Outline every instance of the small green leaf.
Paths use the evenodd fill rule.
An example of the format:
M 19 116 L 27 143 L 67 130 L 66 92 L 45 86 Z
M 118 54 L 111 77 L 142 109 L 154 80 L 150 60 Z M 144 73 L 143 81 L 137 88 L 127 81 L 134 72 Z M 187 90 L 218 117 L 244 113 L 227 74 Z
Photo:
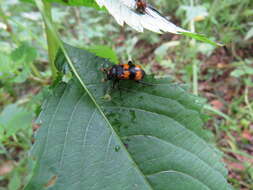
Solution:
M 28 63 L 32 62 L 36 59 L 37 55 L 37 50 L 33 47 L 31 47 L 28 43 L 24 42 L 19 46 L 19 47 L 12 52 L 11 57 L 14 62 L 21 63 Z
M 237 69 L 231 72 L 231 76 L 238 78 L 241 77 L 241 76 L 246 74 L 246 72 L 242 69 Z
M 108 61 L 118 64 L 119 62 L 118 58 L 115 52 L 116 51 L 114 51 L 110 48 L 108 46 L 104 46 L 100 45 L 101 46 L 92 46 L 86 49 L 89 51 L 100 57 L 102 57 L 108 59 L 110 60 Z
M 3 52 L 0 52 L 0 79 L 6 80 L 11 79 L 13 78 L 13 74 L 12 72 L 16 70 L 16 68 L 12 61 L 10 57 L 11 56 Z
M 12 135 L 16 134 L 19 130 L 25 129 L 31 126 L 32 121 L 33 117 L 33 114 L 20 107 L 19 107 L 15 104 L 11 104 L 7 106 L 6 106 L 0 115 L 0 125 L 3 126 L 4 133 L 4 137 L 7 138 Z
M 95 0 L 45 0 L 52 3 L 61 3 L 72 6 L 83 6 L 92 7 L 97 9 L 101 9 L 97 4 Z
M 181 32 L 179 33 L 187 37 L 193 38 L 200 41 L 211 44 L 211 45 L 218 46 L 224 46 L 224 45 L 213 41 L 209 39 L 209 38 L 202 34 L 193 33 L 189 32 Z
M 34 4 L 34 0 L 19 0 L 19 1 L 27 3 L 31 3 Z
M 44 0 L 51 3 L 60 3 L 70 6 L 82 6 L 91 7 L 95 8 L 99 10 L 101 9 L 97 4 L 95 0 Z M 21 1 L 29 3 L 35 3 L 35 0 L 19 0 Z

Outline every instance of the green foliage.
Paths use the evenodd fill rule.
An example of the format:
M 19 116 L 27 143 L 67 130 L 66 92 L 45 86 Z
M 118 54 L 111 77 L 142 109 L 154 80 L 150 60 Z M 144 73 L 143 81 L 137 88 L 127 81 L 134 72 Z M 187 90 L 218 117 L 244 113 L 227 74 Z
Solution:
M 149 76 L 145 82 L 152 84 L 144 86 L 130 81 L 122 81 L 118 89 L 111 89 L 111 83 L 100 82 L 104 75 L 99 69 L 105 65 L 111 65 L 111 63 L 84 50 L 67 46 L 67 51 L 79 76 L 94 98 L 94 102 L 80 83 L 74 79 L 67 83 L 60 83 L 53 91 L 53 95 L 46 100 L 38 120 L 42 125 L 37 134 L 32 154 L 37 160 L 33 177 L 25 190 L 44 189 L 48 187 L 59 189 L 81 189 L 85 188 L 102 189 L 163 189 L 167 188 L 174 189 L 231 189 L 226 182 L 226 171 L 220 160 L 220 154 L 202 138 L 206 138 L 206 132 L 202 129 L 201 108 L 197 98 L 185 92 L 181 87 L 166 80 L 156 80 Z M 56 65 L 60 68 L 66 63 L 62 54 L 57 57 Z M 104 97 L 106 91 L 110 93 L 110 100 Z
M 14 50 L 9 54 L 4 52 L 0 52 L 0 73 L 1 71 L 0 79 L 6 82 L 11 83 L 9 82 L 19 83 L 24 82 L 31 74 L 31 63 L 36 59 L 37 55 L 37 50 L 33 47 L 24 42 L 19 47 Z
M 21 184 L 21 181 L 19 180 L 21 180 L 18 173 L 16 172 L 15 171 L 11 179 L 9 184 L 8 185 L 8 189 L 13 190 L 18 190 Z
M 37 52 L 35 48 L 30 46 L 29 44 L 24 42 L 25 43 L 23 43 L 16 49 L 12 52 L 11 56 L 13 61 L 17 63 L 17 64 L 22 63 L 28 63 L 32 62 L 36 59 L 37 55 Z
M 63 3 L 67 5 L 74 6 L 83 6 L 92 7 L 98 9 L 100 9 L 95 0 L 45 0 L 51 3 L 57 2 L 59 3 Z
M 0 115 L 0 141 L 2 142 L 6 140 L 11 136 L 22 130 L 26 130 L 31 127 L 31 123 L 33 118 L 33 113 L 28 111 L 21 107 L 19 107 L 15 104 L 7 105 Z
M 253 26 L 247 33 L 244 39 L 244 40 L 248 40 L 253 37 Z
M 252 82 L 253 71 L 253 67 L 252 67 L 253 65 L 252 60 L 247 59 L 239 62 L 236 62 L 232 63 L 236 66 L 236 70 L 235 68 L 231 73 L 231 76 L 241 79 L 245 84 L 246 86 L 253 87 Z
M 181 32 L 182 35 L 196 39 L 203 42 L 208 43 L 215 46 L 223 46 L 223 44 L 217 43 L 212 40 L 209 39 L 209 38 L 202 34 L 199 34 L 187 32 Z
M 99 45 L 101 46 L 92 46 L 87 48 L 87 50 L 91 52 L 100 57 L 106 58 L 110 60 L 109 61 L 117 64 L 119 62 L 118 58 L 116 54 L 112 49 L 107 46 L 103 46 Z
M 100 8 L 97 4 L 95 0 L 43 0 L 50 3 L 59 3 L 70 6 L 83 6 L 92 7 L 97 9 L 101 9 Z M 31 3 L 35 3 L 35 0 L 19 0 L 21 1 Z

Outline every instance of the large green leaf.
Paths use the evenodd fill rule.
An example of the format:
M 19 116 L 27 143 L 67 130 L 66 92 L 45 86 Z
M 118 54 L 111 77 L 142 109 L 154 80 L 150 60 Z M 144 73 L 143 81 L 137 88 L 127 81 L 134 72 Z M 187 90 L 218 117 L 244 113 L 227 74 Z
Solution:
M 37 161 L 32 179 L 25 190 L 49 189 L 74 190 L 121 190 L 125 189 L 132 190 L 146 190 L 150 189 L 163 190 L 171 189 L 176 190 L 184 190 L 188 189 L 197 190 L 226 190 L 231 188 L 226 181 L 226 169 L 220 161 L 220 153 L 205 141 L 207 133 L 202 129 L 201 108 L 197 98 L 189 94 L 182 88 L 166 79 L 156 80 L 151 77 L 147 77 L 146 82 L 153 84 L 147 85 L 139 84 L 132 81 L 122 81 L 117 89 L 111 89 L 111 82 L 101 82 L 104 76 L 100 69 L 106 65 L 111 65 L 108 61 L 84 50 L 66 46 L 67 51 L 73 63 L 77 72 L 95 99 L 96 105 L 77 80 L 73 79 L 67 83 L 61 83 L 56 86 L 52 94 L 45 102 L 38 120 L 42 124 L 36 136 L 36 141 L 31 154 Z M 67 64 L 63 54 L 59 54 L 55 62 L 60 70 Z M 103 95 L 109 90 L 111 98 Z

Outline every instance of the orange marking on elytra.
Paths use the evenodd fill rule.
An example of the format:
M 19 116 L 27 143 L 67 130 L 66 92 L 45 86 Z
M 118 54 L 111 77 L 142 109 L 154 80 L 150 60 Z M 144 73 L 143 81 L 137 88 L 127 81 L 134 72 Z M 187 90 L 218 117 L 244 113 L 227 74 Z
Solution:
M 129 80 L 130 75 L 130 71 L 126 70 L 128 71 L 124 71 L 122 78 L 127 80 L 128 78 Z
M 125 71 L 129 69 L 129 65 L 127 64 L 123 64 L 123 68 Z
M 141 70 L 137 70 L 136 72 L 135 79 L 134 80 L 138 81 L 142 79 L 143 78 L 143 74 Z

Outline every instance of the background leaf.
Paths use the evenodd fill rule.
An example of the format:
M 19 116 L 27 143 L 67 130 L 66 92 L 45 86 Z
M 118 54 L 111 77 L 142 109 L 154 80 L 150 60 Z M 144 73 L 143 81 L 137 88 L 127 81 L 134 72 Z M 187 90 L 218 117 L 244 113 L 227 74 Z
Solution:
M 89 51 L 100 57 L 106 58 L 110 60 L 109 61 L 117 64 L 119 61 L 117 56 L 115 52 L 116 51 L 113 51 L 110 47 L 106 46 L 101 46 L 102 45 L 98 46 L 92 46 L 86 49 Z
M 62 3 L 72 6 L 86 6 L 95 8 L 100 9 L 96 2 L 93 0 L 46 0 L 49 2 L 53 3 L 55 2 Z
M 83 6 L 92 7 L 97 9 L 101 9 L 94 0 L 44 0 L 51 3 L 60 3 L 71 6 Z M 19 0 L 21 1 L 30 3 L 34 3 L 36 1 L 34 0 Z
M 0 117 L 0 124 L 3 131 L 3 135 L 5 136 L 0 137 L 5 139 L 13 135 L 20 130 L 23 130 L 28 128 L 31 124 L 33 118 L 33 114 L 31 112 L 27 111 L 23 108 L 19 107 L 15 104 L 11 104 L 11 105 L 6 106 L 4 110 L 1 112 Z
M 37 52 L 36 48 L 30 46 L 28 43 L 24 42 L 21 45 L 12 52 L 11 57 L 14 62 L 21 63 L 29 63 L 35 60 L 37 56 Z
M 184 23 L 187 23 L 191 21 L 196 19 L 196 18 L 200 17 L 204 19 L 207 15 L 208 17 L 208 12 L 206 8 L 207 7 L 199 6 L 188 6 L 182 5 L 184 6 L 180 6 L 180 9 L 184 10 L 186 13 L 186 21 L 185 19 Z
M 18 47 L 9 54 L 8 53 L 0 52 L 0 77 L 3 81 L 10 82 L 21 83 L 25 81 L 31 74 L 31 64 L 37 57 L 37 50 L 26 42 L 22 42 L 19 47 Z
M 245 40 L 247 40 L 253 37 L 253 26 L 247 33 L 244 39 Z
M 79 75 L 104 112 L 100 113 L 90 98 L 75 79 L 66 84 L 62 83 L 55 88 L 52 96 L 47 99 L 43 106 L 39 121 L 42 125 L 36 137 L 36 141 L 31 154 L 37 158 L 37 163 L 31 180 L 25 190 L 46 189 L 50 181 L 50 189 L 65 189 L 78 190 L 86 188 L 93 189 L 166 189 L 214 189 L 231 189 L 226 182 L 226 170 L 220 160 L 220 153 L 205 141 L 207 134 L 202 128 L 201 106 L 198 102 L 198 98 L 187 93 L 179 86 L 172 83 L 166 79 L 162 80 L 155 80 L 150 76 L 145 80 L 153 85 L 143 85 L 128 81 L 122 81 L 118 89 L 111 89 L 111 84 L 100 82 L 104 75 L 100 70 L 104 65 L 111 65 L 111 63 L 84 50 L 66 46 L 67 51 L 74 64 Z M 62 67 L 66 62 L 62 54 L 58 54 L 56 65 Z M 112 100 L 105 99 L 104 94 L 109 91 Z
M 213 42 L 215 41 L 209 39 L 209 38 L 202 34 L 193 33 L 189 32 L 183 32 L 179 33 L 187 37 L 193 38 L 200 41 L 211 44 L 211 45 L 218 46 L 222 46 L 224 45 L 216 42 Z

